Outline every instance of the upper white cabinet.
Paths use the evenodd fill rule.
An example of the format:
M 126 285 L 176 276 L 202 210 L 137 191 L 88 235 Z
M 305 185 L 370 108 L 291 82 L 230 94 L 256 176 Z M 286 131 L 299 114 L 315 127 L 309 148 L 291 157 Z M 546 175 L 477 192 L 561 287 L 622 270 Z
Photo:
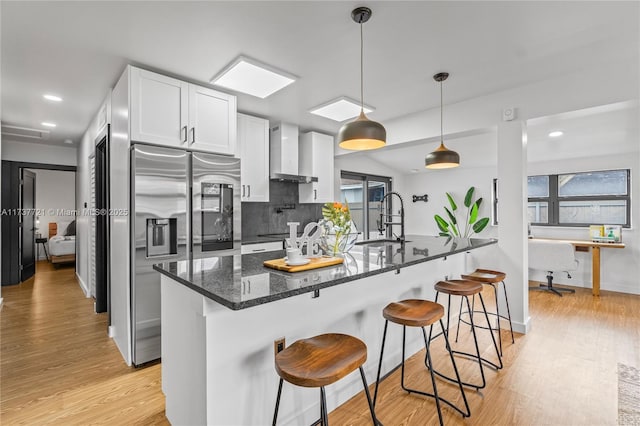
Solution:
M 130 82 L 131 91 L 130 106 L 131 140 L 175 147 L 188 148 L 208 152 L 233 155 L 235 151 L 236 135 L 236 100 L 234 96 L 152 72 L 131 67 Z
M 189 126 L 190 130 L 189 143 L 191 148 L 209 152 L 228 154 L 234 154 L 235 150 L 237 125 L 236 120 L 236 96 L 227 94 L 189 83 Z
M 252 202 L 269 202 L 269 122 L 265 119 L 237 113 L 238 134 L 238 140 L 241 162 L 241 200 Z
M 299 174 L 306 176 L 313 176 L 318 178 L 318 182 L 299 185 L 299 203 L 324 203 L 334 201 L 333 189 L 334 183 L 334 144 L 333 137 L 323 134 L 315 132 L 309 132 L 301 135 L 299 147 Z

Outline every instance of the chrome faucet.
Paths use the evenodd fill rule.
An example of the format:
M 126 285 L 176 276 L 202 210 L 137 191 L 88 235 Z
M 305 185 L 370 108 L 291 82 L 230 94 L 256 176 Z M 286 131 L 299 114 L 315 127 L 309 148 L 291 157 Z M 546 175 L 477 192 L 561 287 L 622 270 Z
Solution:
M 378 229 L 381 235 L 386 228 L 390 225 L 401 225 L 401 235 L 398 237 L 396 236 L 397 241 L 404 243 L 405 239 L 405 230 L 404 211 L 404 207 L 403 200 L 400 194 L 394 191 L 391 191 L 384 195 L 381 201 L 380 206 L 380 212 L 379 214 L 380 218 L 378 222 Z M 394 195 L 398 197 L 400 201 L 400 214 L 395 214 L 385 213 L 384 209 L 385 201 L 390 195 Z M 393 217 L 400 217 L 400 222 L 393 222 Z

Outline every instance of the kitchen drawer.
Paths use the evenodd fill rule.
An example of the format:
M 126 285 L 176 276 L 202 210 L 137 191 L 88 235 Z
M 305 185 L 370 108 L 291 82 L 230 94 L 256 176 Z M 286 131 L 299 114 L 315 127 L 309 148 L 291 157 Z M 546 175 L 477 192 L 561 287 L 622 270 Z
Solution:
M 275 251 L 284 249 L 284 245 L 283 241 L 273 241 L 275 242 L 270 242 L 251 244 L 243 244 L 241 247 L 241 254 L 249 254 L 253 253 Z

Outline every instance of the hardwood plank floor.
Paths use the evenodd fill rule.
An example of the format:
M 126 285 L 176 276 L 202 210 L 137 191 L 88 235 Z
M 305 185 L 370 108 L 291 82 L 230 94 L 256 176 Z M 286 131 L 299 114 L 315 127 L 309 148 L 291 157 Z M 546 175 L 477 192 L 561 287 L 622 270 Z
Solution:
M 75 279 L 73 268 L 62 267 L 55 271 L 48 262 L 39 262 L 36 277 L 18 286 L 3 287 L 4 304 L 0 316 L 0 424 L 55 424 L 74 425 L 97 424 L 167 424 L 160 380 L 160 364 L 138 369 L 126 367 L 113 341 L 107 336 L 106 314 L 93 314 L 93 299 L 86 299 Z M 449 408 L 442 408 L 446 425 L 615 425 L 617 418 L 617 362 L 640 367 L 640 297 L 604 291 L 599 299 L 591 297 L 590 289 L 577 289 L 576 294 L 561 298 L 549 293 L 530 292 L 530 308 L 534 328 L 527 336 L 517 335 L 513 346 L 507 333 L 503 334 L 505 368 L 498 372 L 486 370 L 487 386 L 482 392 L 466 392 L 473 415 L 466 420 Z M 402 392 L 399 385 L 399 370 L 381 384 L 377 407 L 378 416 L 387 425 L 423 425 L 438 424 L 434 400 Z M 329 414 L 332 425 L 371 425 L 364 396 L 360 394 Z M 424 351 L 407 361 L 407 385 L 430 391 L 430 383 L 423 365 Z M 433 342 L 433 355 L 437 368 L 448 371 L 444 349 L 440 342 Z M 446 397 L 461 403 L 455 387 L 438 380 L 438 390 Z M 478 373 L 474 364 L 459 358 L 458 365 L 464 377 L 476 378 Z M 468 332 L 461 332 L 461 348 L 469 350 L 471 343 Z M 481 340 L 483 352 L 491 358 L 490 342 L 486 334 Z M 377 364 L 377 356 L 369 358 L 368 363 Z
M 46 424 L 82 425 L 93 424 L 123 425 L 128 424 L 169 424 L 164 415 L 164 396 L 161 389 L 159 364 L 140 369 L 127 367 L 114 343 L 107 335 L 107 315 L 93 313 L 93 299 L 87 299 L 77 283 L 73 266 L 61 266 L 57 269 L 45 261 L 39 261 L 35 277 L 17 286 L 3 287 L 2 294 L 4 301 L 0 317 L 0 425 L 25 424 L 33 425 Z
M 450 425 L 617 425 L 617 362 L 640 367 L 640 296 L 603 291 L 600 298 L 593 298 L 590 289 L 576 288 L 576 294 L 559 297 L 547 292 L 530 292 L 530 313 L 532 320 L 532 330 L 526 335 L 516 335 L 515 344 L 511 344 L 509 333 L 502 331 L 505 369 L 499 371 L 485 370 L 488 385 L 480 392 L 466 391 L 472 415 L 466 419 L 448 407 L 443 408 L 444 423 Z M 386 425 L 438 425 L 436 408 L 433 399 L 403 392 L 400 387 L 400 371 L 397 370 L 381 383 L 376 410 L 379 419 Z M 339 425 L 371 425 L 365 397 L 361 394 L 356 396 L 330 414 L 330 422 Z M 406 372 L 407 386 L 432 392 L 429 376 L 424 364 L 424 349 L 410 359 Z M 455 357 L 463 378 L 478 378 L 479 374 L 470 361 Z M 455 387 L 438 380 L 438 389 L 445 397 L 462 404 Z M 432 354 L 437 369 L 444 368 L 446 357 L 443 344 L 438 343 Z M 491 357 L 489 334 L 484 333 L 482 347 L 486 356 Z M 468 337 L 462 350 L 470 350 Z

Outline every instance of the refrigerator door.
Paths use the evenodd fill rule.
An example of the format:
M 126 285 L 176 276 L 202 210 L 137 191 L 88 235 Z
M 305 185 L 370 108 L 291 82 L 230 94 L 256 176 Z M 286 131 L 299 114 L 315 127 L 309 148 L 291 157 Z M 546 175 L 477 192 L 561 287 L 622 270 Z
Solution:
M 131 290 L 132 310 L 132 358 L 134 366 L 160 358 L 161 354 L 160 337 L 160 274 L 152 269 L 153 264 L 169 260 L 183 260 L 187 258 L 188 237 L 189 233 L 187 216 L 188 196 L 188 155 L 186 151 L 139 145 L 133 145 L 131 152 L 132 176 L 131 182 L 132 188 L 131 213 L 133 217 L 132 224 L 132 286 Z
M 240 253 L 241 240 L 240 187 L 240 160 L 232 157 L 194 152 L 192 158 L 192 255 L 194 259 L 210 256 L 215 256 Z

